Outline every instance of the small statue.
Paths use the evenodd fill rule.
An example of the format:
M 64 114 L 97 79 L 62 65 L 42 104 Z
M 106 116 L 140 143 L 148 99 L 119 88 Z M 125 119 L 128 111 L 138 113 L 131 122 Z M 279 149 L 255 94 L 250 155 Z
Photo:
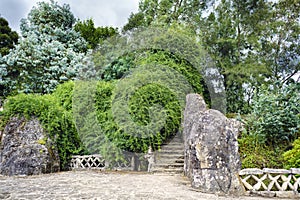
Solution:
M 144 156 L 148 161 L 148 172 L 151 172 L 151 170 L 155 161 L 154 158 L 154 153 L 151 146 L 149 146 L 147 154 Z

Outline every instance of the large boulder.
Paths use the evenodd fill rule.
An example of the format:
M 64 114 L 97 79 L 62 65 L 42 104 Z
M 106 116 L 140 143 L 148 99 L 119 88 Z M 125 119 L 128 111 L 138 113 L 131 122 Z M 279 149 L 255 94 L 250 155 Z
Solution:
M 184 173 L 191 179 L 193 187 L 203 192 L 210 193 L 225 194 L 240 195 L 244 193 L 244 190 L 240 181 L 238 173 L 241 168 L 241 163 L 238 151 L 238 145 L 237 138 L 239 130 L 239 123 L 235 120 L 227 119 L 221 112 L 212 109 L 208 109 L 202 97 L 197 94 L 189 94 L 187 97 L 187 101 L 184 116 L 184 126 L 185 158 Z
M 37 119 L 33 118 L 27 121 L 25 118 L 19 118 L 13 117 L 7 124 L 4 130 L 0 136 L 0 174 L 8 176 L 17 175 L 34 175 L 44 173 L 48 173 L 55 172 L 59 171 L 59 157 L 56 148 L 52 141 L 48 138 L 46 133 Z

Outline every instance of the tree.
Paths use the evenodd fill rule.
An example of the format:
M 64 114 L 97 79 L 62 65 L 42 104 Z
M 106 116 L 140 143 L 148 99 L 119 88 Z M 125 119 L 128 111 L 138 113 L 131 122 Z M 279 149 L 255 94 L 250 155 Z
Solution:
M 0 54 L 3 56 L 8 54 L 10 49 L 14 48 L 14 45 L 17 44 L 18 39 L 18 35 L 17 32 L 11 30 L 11 29 L 8 22 L 5 18 L 1 17 L 0 18 Z
M 269 8 L 263 1 L 254 1 L 250 0 L 246 1 L 234 0 L 223 0 L 209 16 L 202 19 L 201 38 L 206 48 L 215 59 L 218 66 L 225 78 L 226 91 L 227 97 L 227 112 L 232 113 L 248 113 L 251 107 L 250 103 L 253 96 L 253 92 L 256 86 L 265 82 L 265 78 L 270 77 L 270 69 L 264 63 L 260 62 L 257 52 L 260 51 L 260 47 L 258 34 L 263 30 L 257 26 L 261 23 Z
M 179 23 L 179 22 L 187 24 L 191 26 L 195 29 L 198 27 L 200 19 L 202 13 L 210 2 L 213 2 L 213 0 L 197 1 L 199 0 L 177 0 L 173 1 L 169 0 L 142 0 L 139 4 L 139 10 L 136 14 L 131 13 L 130 18 L 129 16 L 128 22 L 123 28 L 123 32 L 131 30 L 135 28 L 142 27 L 146 27 L 150 25 L 155 22 L 157 22 L 170 25 L 174 22 Z
M 136 28 L 143 27 L 146 23 L 144 19 L 144 14 L 141 12 L 137 12 L 139 13 L 131 13 L 128 19 L 128 23 L 123 27 L 122 32 L 124 33 L 128 31 L 133 30 Z
M 87 59 L 86 51 L 87 51 L 86 43 L 82 37 L 72 28 L 76 20 L 71 12 L 69 5 L 65 5 L 61 6 L 53 1 L 49 2 L 40 2 L 37 7 L 33 7 L 27 18 L 21 21 L 21 31 L 22 37 L 14 50 L 0 60 L 0 84 L 3 88 L 2 95 L 6 95 L 13 91 L 29 93 L 51 93 L 57 85 L 65 81 L 75 79 L 85 66 L 85 62 Z
M 281 80 L 282 84 L 299 71 L 299 36 L 300 31 L 299 26 L 299 3 L 292 1 L 281 1 L 274 3 L 269 1 L 255 0 L 222 0 L 213 12 L 207 17 L 203 19 L 200 37 L 207 49 L 215 58 L 220 69 L 224 73 L 227 95 L 228 111 L 231 112 L 249 113 L 253 96 L 253 91 L 262 84 L 266 84 L 266 80 L 270 82 Z
M 96 28 L 92 19 L 88 19 L 88 20 L 82 22 L 80 21 L 75 25 L 74 29 L 81 34 L 81 35 L 88 43 L 88 48 L 90 49 L 94 49 L 104 40 L 117 34 L 118 34 L 118 32 L 117 28 L 109 27 L 98 27 Z
M 296 74 L 300 72 L 300 51 L 299 47 L 300 43 L 300 21 L 299 23 L 300 15 L 300 2 L 293 0 L 279 0 L 278 3 L 273 4 L 269 16 L 265 20 L 263 26 L 263 31 L 260 36 L 261 48 L 259 55 L 262 59 L 262 61 L 268 65 L 271 69 L 272 75 L 272 79 L 275 81 L 280 81 L 283 85 L 290 80 Z

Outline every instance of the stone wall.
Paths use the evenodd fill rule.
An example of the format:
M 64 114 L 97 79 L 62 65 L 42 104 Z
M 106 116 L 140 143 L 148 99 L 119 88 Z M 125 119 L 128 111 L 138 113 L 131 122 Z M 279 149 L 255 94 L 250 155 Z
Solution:
M 59 159 L 56 147 L 47 136 L 47 135 L 41 126 L 38 120 L 34 118 L 30 120 L 26 120 L 25 118 L 19 118 L 13 117 L 7 124 L 1 136 L 0 141 L 0 174 L 9 176 L 16 175 L 33 175 L 37 174 L 55 172 L 59 171 Z
M 208 109 L 202 97 L 197 94 L 189 94 L 187 97 L 187 101 L 184 116 L 184 131 L 183 131 L 185 147 L 185 162 L 184 169 L 185 175 L 189 177 L 194 188 L 198 189 L 202 192 L 211 193 L 241 195 L 245 192 L 239 178 L 239 171 L 241 168 L 241 163 L 238 151 L 238 144 L 237 139 L 239 123 L 235 120 L 227 119 L 221 112 L 212 109 Z

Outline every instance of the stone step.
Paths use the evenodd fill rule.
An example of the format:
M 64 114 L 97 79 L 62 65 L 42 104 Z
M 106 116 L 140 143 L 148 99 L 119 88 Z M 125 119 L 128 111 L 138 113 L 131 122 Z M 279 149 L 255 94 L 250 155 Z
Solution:
M 173 142 L 163 144 L 161 145 L 162 147 L 165 146 L 184 146 L 184 143 L 179 141 L 175 142 L 177 141 L 171 141 Z
M 179 164 L 184 165 L 184 160 L 177 160 L 169 161 L 171 160 L 167 161 L 165 160 L 163 161 L 157 161 L 154 166 L 154 167 L 160 165 L 166 165 L 167 166 L 175 164 Z
M 151 171 L 154 173 L 161 173 L 176 174 L 182 174 L 183 172 L 183 167 L 182 169 L 180 168 L 169 169 L 167 168 L 156 168 Z
M 162 148 L 158 151 L 172 150 L 180 151 L 184 151 L 184 146 L 176 146 L 178 145 L 174 146 L 170 146 L 169 145 L 165 146 L 161 147 Z
M 184 158 L 180 157 L 156 157 L 156 162 L 162 162 L 171 163 L 177 161 L 184 161 Z
M 177 174 L 181 174 L 183 173 L 184 161 L 184 144 L 181 138 L 180 137 L 176 137 L 168 141 L 170 142 L 163 145 L 162 145 L 160 150 L 155 152 L 155 158 L 156 160 L 154 165 L 153 166 L 152 171 L 155 173 L 160 173 Z
M 183 143 L 183 140 L 178 138 L 172 138 L 174 139 L 164 142 L 164 144 L 175 143 Z
M 160 155 L 173 154 L 177 154 L 184 155 L 183 149 L 182 151 L 180 150 L 164 150 L 162 151 L 158 151 L 156 155 L 159 156 Z
M 170 160 L 179 159 L 184 159 L 184 154 L 179 153 L 177 154 L 160 154 L 156 156 L 157 161 L 158 160 L 165 159 L 172 159 Z
M 175 168 L 182 168 L 183 170 L 184 164 L 182 163 L 156 163 L 154 166 L 154 168 L 166 168 L 170 169 Z

